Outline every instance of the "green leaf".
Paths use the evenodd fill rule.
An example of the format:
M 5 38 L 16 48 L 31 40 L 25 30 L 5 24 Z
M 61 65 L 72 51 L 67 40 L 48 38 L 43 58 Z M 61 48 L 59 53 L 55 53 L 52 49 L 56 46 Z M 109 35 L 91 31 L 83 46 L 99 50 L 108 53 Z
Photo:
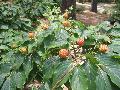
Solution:
M 49 35 L 49 36 L 45 38 L 43 42 L 44 42 L 44 48 L 51 49 L 49 48 L 54 48 L 56 46 L 53 41 L 54 41 L 55 37 L 53 35 Z
M 106 53 L 107 54 L 96 54 L 95 58 L 96 56 L 96 58 L 99 62 L 99 64 L 106 65 L 113 65 L 117 64 L 115 60 L 112 59 L 110 55 Z
M 93 54 L 86 54 L 85 56 L 87 59 L 88 60 L 93 64 L 98 64 L 99 63 L 96 58 L 95 58 Z
M 16 86 L 15 81 L 14 81 L 12 76 L 9 76 L 4 83 L 1 89 L 2 90 L 16 90 Z
M 119 82 L 120 76 L 120 72 L 119 74 L 120 70 L 120 66 L 118 62 L 115 61 L 117 60 L 110 58 L 112 57 L 107 54 L 103 54 L 101 55 L 97 55 L 97 59 L 98 58 L 100 63 L 99 63 L 101 67 L 102 67 L 105 72 L 107 72 L 107 73 L 110 77 L 112 82 L 115 83 L 119 88 L 120 86 Z
M 13 58 L 13 52 L 9 51 L 8 53 L 2 55 L 2 58 L 1 63 L 9 62 L 14 61 Z
M 46 37 L 50 35 L 54 32 L 54 28 L 53 30 L 51 26 L 48 30 L 45 30 L 40 33 L 41 36 L 42 34 L 42 37 Z
M 82 36 L 82 37 L 87 38 L 85 37 L 90 37 L 91 35 L 95 33 L 95 31 L 91 30 L 87 29 L 89 30 L 84 30 Z
M 114 39 L 113 41 L 112 39 L 112 44 L 109 45 L 109 50 L 110 48 L 109 54 L 114 55 L 119 55 L 120 57 L 120 39 Z
M 30 72 L 33 68 L 33 65 L 31 59 L 27 58 L 28 59 L 24 60 L 23 67 L 26 78 L 27 78 Z
M 0 74 L 3 73 L 10 73 L 10 71 L 12 68 L 12 64 L 10 63 L 3 63 L 1 64 L 0 65 Z
M 54 56 L 46 60 L 44 64 L 43 65 L 44 77 L 43 77 L 45 81 L 48 81 L 49 78 L 51 78 L 54 72 L 54 71 L 59 63 L 60 63 L 60 58 L 58 56 Z
M 74 64 L 69 61 L 65 61 L 61 63 L 60 63 L 58 67 L 56 69 L 54 73 L 53 80 L 53 86 L 52 84 L 53 87 L 51 88 L 55 89 L 55 88 L 60 86 L 64 84 L 68 79 L 75 66 L 74 65 Z
M 91 62 L 88 61 L 85 66 L 85 71 L 87 75 L 88 79 L 88 90 L 96 90 L 96 83 L 95 82 L 97 74 L 97 68 L 95 64 Z
M 2 45 L 1 44 L 0 49 L 5 49 L 3 50 L 8 49 L 9 49 L 6 45 Z
M 120 65 L 115 65 L 103 66 L 102 64 L 102 69 L 103 67 L 104 71 L 108 72 L 107 73 L 110 77 L 111 81 L 115 84 L 120 88 Z
M 87 46 L 91 45 L 95 45 L 95 40 L 92 36 L 88 38 L 87 37 L 85 44 L 85 45 L 89 45 Z
M 15 69 L 19 69 L 19 68 L 22 64 L 24 60 L 24 56 L 17 54 L 16 54 L 12 57 L 11 57 L 14 61 L 12 69 L 17 70 Z
M 10 68 L 7 70 L 15 70 L 19 69 L 19 68 L 23 62 L 24 60 L 24 56 L 23 56 L 19 54 L 14 54 L 13 52 L 9 51 L 9 52 L 5 54 L 7 55 L 3 55 L 2 58 L 2 62 L 0 62 L 4 64 L 1 64 L 2 71 L 5 71 L 6 72 L 7 71 L 6 68 Z M 4 70 L 4 69 L 5 69 L 6 70 Z
M 78 68 L 75 68 L 73 74 L 71 82 L 71 86 L 72 90 L 88 90 L 88 81 L 87 77 L 85 73 L 82 69 Z
M 2 25 L 1 24 L 0 29 L 9 29 L 8 25 Z
M 73 25 L 74 23 L 74 27 L 75 25 L 79 27 L 79 29 L 83 30 L 85 27 L 85 26 L 82 22 L 78 21 L 74 21 Z
M 106 35 L 94 35 L 95 40 L 99 41 L 102 40 L 107 41 L 105 42 L 110 42 L 110 38 Z
M 41 45 L 44 39 L 44 36 L 43 38 L 42 33 L 37 36 L 37 40 L 36 41 L 38 45 Z
M 0 88 L 2 84 L 6 75 L 4 74 L 0 74 Z
M 103 22 L 99 25 L 99 29 L 104 29 L 102 30 L 108 31 L 112 28 L 107 26 L 111 24 L 107 21 L 105 21 Z
M 120 61 L 120 56 L 118 55 L 114 55 L 110 58 L 114 58 L 112 59 Z
M 24 86 L 26 79 L 24 74 L 20 72 L 19 72 L 15 74 L 14 79 L 16 83 L 16 87 L 22 89 Z
M 110 35 L 111 35 L 115 37 L 120 37 L 120 29 L 119 31 L 120 27 L 119 28 L 115 27 L 111 30 Z
M 83 31 L 79 29 L 75 29 L 71 31 L 73 32 L 73 33 L 77 35 L 76 39 L 77 37 L 78 39 L 78 34 L 80 37 Z
M 55 39 L 56 38 L 54 42 L 53 41 L 54 45 L 59 46 L 60 46 L 64 45 L 68 43 L 67 38 L 68 40 L 69 36 L 68 32 L 64 30 L 62 30 L 58 31 L 55 35 Z
M 98 72 L 98 76 L 96 78 L 96 90 L 112 90 L 109 79 L 108 78 L 107 73 L 103 71 L 103 70 L 99 68 Z
M 44 41 L 45 47 L 46 48 L 50 49 L 51 48 L 59 47 L 67 44 L 69 42 L 67 41 L 69 36 L 67 32 L 68 31 L 62 30 L 58 31 L 55 33 L 55 36 L 53 35 L 48 36 Z
M 36 53 L 32 56 L 32 59 L 36 64 L 41 65 L 42 63 L 41 57 Z M 38 51 L 38 53 L 39 53 L 39 52 Z

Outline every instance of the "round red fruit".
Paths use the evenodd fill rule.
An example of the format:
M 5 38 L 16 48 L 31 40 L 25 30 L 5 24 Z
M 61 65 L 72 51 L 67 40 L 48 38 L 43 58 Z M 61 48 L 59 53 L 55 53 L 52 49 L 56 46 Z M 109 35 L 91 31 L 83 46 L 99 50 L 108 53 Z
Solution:
M 69 54 L 69 51 L 66 49 L 61 49 L 59 52 L 59 56 L 62 58 L 66 58 Z
M 84 44 L 84 39 L 80 38 L 81 39 L 78 39 L 76 43 L 77 43 L 77 46 L 78 44 L 81 48 Z

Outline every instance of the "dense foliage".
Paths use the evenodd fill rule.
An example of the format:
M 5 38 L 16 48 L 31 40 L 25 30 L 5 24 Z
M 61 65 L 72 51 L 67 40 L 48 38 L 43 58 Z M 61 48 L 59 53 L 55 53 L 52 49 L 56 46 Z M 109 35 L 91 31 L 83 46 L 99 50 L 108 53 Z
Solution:
M 115 5 L 114 10 L 112 16 L 112 20 L 117 21 L 120 23 L 120 0 L 117 0 L 116 3 L 116 7 Z
M 60 9 L 54 7 L 54 9 L 47 8 L 45 13 L 41 15 L 48 19 L 46 23 L 35 17 L 38 24 L 35 28 L 31 26 L 32 20 L 33 14 L 28 14 L 21 9 L 16 6 L 9 4 L 3 4 L 0 9 L 2 15 L 0 16 L 1 20 L 0 25 L 1 25 L 0 32 L 0 90 L 15 90 L 21 90 L 27 86 L 32 89 L 43 90 L 62 90 L 61 86 L 64 84 L 71 90 L 116 90 L 120 88 L 120 25 L 116 22 L 114 26 L 110 26 L 109 22 L 104 22 L 96 26 L 90 26 L 86 27 L 81 22 L 69 19 L 67 13 L 63 15 L 60 15 Z M 29 85 L 35 81 L 41 84 L 36 88 L 34 84 L 31 86 Z
M 48 7 L 51 7 L 51 10 L 55 4 L 53 1 L 54 0 L 15 0 L 14 3 L 7 3 L 1 2 L 0 7 L 0 21 L 1 19 L 0 25 L 0 29 L 16 29 L 27 30 L 31 30 L 32 27 L 36 27 L 38 23 L 38 21 L 42 16 L 43 18 L 43 15 L 46 11 Z

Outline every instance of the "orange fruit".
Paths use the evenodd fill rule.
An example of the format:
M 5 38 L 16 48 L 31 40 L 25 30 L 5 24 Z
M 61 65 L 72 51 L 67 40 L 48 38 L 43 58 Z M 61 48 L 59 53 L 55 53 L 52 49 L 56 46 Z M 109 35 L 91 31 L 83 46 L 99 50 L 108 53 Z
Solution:
M 107 45 L 105 44 L 101 44 L 99 47 L 99 51 L 104 53 L 108 51 L 109 49 Z
M 69 15 L 68 12 L 65 12 L 63 15 L 64 18 L 67 19 L 68 19 Z
M 64 27 L 70 27 L 71 25 L 72 24 L 68 21 L 63 21 L 62 23 Z
M 29 32 L 28 35 L 29 38 L 32 39 L 35 37 L 35 33 L 33 32 Z
M 61 49 L 59 52 L 59 56 L 62 58 L 66 58 L 69 54 L 69 51 L 66 49 Z
M 27 48 L 25 47 L 21 47 L 19 50 L 21 53 L 26 54 L 27 52 Z

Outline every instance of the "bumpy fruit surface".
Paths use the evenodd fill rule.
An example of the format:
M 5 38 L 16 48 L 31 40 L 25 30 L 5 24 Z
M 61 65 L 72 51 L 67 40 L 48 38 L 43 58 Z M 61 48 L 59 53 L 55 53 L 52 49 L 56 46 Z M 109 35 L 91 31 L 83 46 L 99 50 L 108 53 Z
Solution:
M 41 26 L 43 30 L 46 30 L 50 27 L 46 24 L 45 24 L 41 25 Z
M 26 54 L 27 52 L 27 48 L 25 47 L 21 47 L 19 50 L 21 53 Z
M 69 15 L 68 12 L 65 12 L 63 15 L 64 18 L 67 19 L 68 19 Z
M 29 32 L 28 35 L 29 38 L 32 39 L 35 37 L 35 33 L 33 32 Z
M 67 58 L 68 54 L 69 56 L 69 51 L 66 49 L 61 49 L 59 52 L 59 56 L 62 58 Z
M 64 27 L 70 27 L 71 25 L 72 24 L 68 21 L 63 21 L 62 23 Z
M 77 43 L 77 46 L 78 44 L 81 48 L 84 44 L 84 39 L 80 38 L 81 39 L 78 39 L 76 43 Z
M 109 50 L 107 45 L 105 44 L 101 44 L 99 47 L 99 51 L 104 53 L 108 51 Z

